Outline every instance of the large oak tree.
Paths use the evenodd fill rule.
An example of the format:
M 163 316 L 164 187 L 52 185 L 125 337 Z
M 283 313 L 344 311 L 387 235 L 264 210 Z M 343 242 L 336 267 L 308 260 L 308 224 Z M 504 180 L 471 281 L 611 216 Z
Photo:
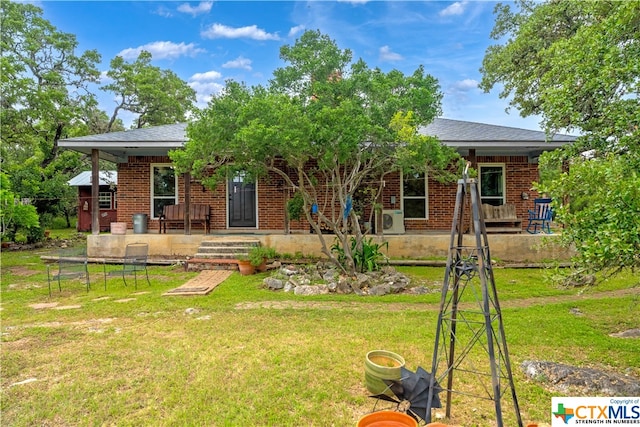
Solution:
M 574 130 L 582 135 L 573 146 L 543 155 L 540 164 L 547 179 L 540 183 L 539 190 L 553 196 L 556 201 L 557 220 L 563 224 L 562 241 L 577 250 L 574 273 L 583 278 L 598 271 L 611 274 L 628 268 L 634 269 L 640 266 L 640 9 L 635 1 L 602 1 L 592 2 L 551 0 L 546 2 L 518 1 L 515 5 L 501 4 L 496 7 L 497 18 L 491 37 L 501 42 L 487 49 L 482 68 L 483 76 L 481 87 L 488 91 L 498 84 L 502 85 L 501 97 L 510 99 L 511 105 L 519 109 L 522 115 L 541 115 L 549 133 L 560 129 Z
M 40 213 L 47 212 L 55 214 L 65 210 L 74 196 L 66 184 L 70 174 L 82 169 L 83 163 L 80 154 L 59 151 L 58 143 L 77 122 L 82 122 L 87 112 L 95 108 L 97 103 L 94 96 L 89 90 L 89 85 L 98 81 L 99 73 L 96 67 L 101 58 L 97 51 L 91 50 L 76 54 L 78 43 L 74 35 L 60 31 L 42 17 L 42 9 L 30 4 L 1 1 L 2 18 L 0 46 L 2 53 L 0 60 L 2 101 L 0 116 L 2 156 L 2 169 L 10 178 L 14 191 L 22 197 L 31 199 Z
M 306 31 L 295 43 L 281 47 L 280 56 L 288 65 L 275 71 L 268 87 L 248 87 L 241 83 L 228 81 L 223 91 L 214 97 L 188 128 L 189 140 L 184 149 L 172 152 L 171 156 L 180 171 L 188 171 L 212 188 L 232 174 L 240 171 L 255 179 L 274 173 L 293 192 L 302 197 L 304 215 L 319 237 L 324 253 L 349 274 L 363 268 L 354 259 L 354 254 L 362 250 L 364 235 L 361 222 L 372 220 L 373 210 L 367 219 L 353 207 L 356 198 L 374 208 L 387 174 L 404 170 L 420 171 L 435 177 L 443 177 L 456 153 L 433 138 L 418 134 L 419 127 L 428 123 L 440 112 L 441 95 L 437 81 L 420 67 L 410 76 L 395 70 L 387 72 L 370 68 L 361 60 L 353 62 L 350 49 L 341 50 L 333 40 L 317 31 Z M 330 249 L 321 228 L 331 228 L 338 242 L 340 260 Z M 313 214 L 312 206 L 317 207 L 317 214 Z

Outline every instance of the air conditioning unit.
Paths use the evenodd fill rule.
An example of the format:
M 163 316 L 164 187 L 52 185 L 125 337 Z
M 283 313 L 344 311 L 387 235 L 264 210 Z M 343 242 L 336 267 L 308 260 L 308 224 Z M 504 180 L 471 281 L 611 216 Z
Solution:
M 382 220 L 383 234 L 405 234 L 404 219 L 404 215 L 402 210 L 382 210 Z

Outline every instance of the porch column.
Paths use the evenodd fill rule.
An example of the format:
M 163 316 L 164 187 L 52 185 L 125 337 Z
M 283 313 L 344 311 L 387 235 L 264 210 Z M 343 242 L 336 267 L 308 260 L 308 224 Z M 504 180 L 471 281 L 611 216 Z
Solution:
M 469 149 L 468 157 L 468 161 L 471 163 L 471 167 L 475 169 L 477 169 L 477 165 L 476 150 L 474 149 Z
M 184 204 L 185 208 L 184 217 L 184 235 L 191 235 L 190 224 L 191 226 L 190 217 L 190 198 L 191 200 L 190 191 L 190 187 L 191 177 L 190 172 L 183 173 L 184 185 Z
M 100 185 L 99 180 L 99 149 L 92 149 L 91 154 L 92 171 L 91 186 L 91 202 L 92 234 L 95 235 L 99 234 L 100 230 L 99 215 L 99 189 Z

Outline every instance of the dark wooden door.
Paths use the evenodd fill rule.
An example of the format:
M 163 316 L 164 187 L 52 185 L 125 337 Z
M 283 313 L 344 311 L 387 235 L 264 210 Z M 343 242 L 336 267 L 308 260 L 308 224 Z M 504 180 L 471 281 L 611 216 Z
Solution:
M 244 175 L 240 173 L 230 179 L 228 184 L 229 204 L 229 227 L 256 227 L 256 198 L 255 183 L 247 182 Z

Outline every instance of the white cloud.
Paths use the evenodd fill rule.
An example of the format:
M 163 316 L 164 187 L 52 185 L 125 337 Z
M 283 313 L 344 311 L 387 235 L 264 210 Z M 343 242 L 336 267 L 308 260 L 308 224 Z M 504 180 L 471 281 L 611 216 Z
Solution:
M 204 49 L 197 48 L 195 44 L 191 43 L 188 44 L 182 43 L 177 44 L 169 41 L 157 41 L 133 48 L 128 48 L 123 50 L 117 54 L 125 59 L 136 59 L 142 50 L 147 51 L 152 54 L 153 59 L 168 59 L 177 58 L 183 56 L 193 57 L 200 53 L 205 52 Z
M 219 94 L 224 87 L 223 84 L 216 82 L 208 82 L 204 83 L 200 82 L 192 82 L 188 84 L 196 93 L 196 103 L 197 107 L 201 108 L 205 108 L 214 95 Z
M 293 37 L 299 33 L 305 30 L 305 26 L 303 25 L 297 25 L 299 26 L 292 27 L 289 32 L 288 35 L 289 37 Z
M 197 73 L 193 75 L 188 79 L 191 81 L 204 81 L 217 80 L 219 79 L 223 76 L 220 72 L 213 70 L 202 73 Z
M 382 46 L 379 50 L 379 57 L 381 61 L 399 61 L 403 59 L 402 55 L 395 53 L 391 51 L 390 47 L 385 45 L 386 46 Z
M 206 30 L 201 32 L 201 36 L 208 39 L 223 38 L 247 38 L 257 40 L 278 40 L 280 39 L 277 33 L 273 34 L 268 33 L 254 25 L 235 28 L 227 26 L 222 24 L 214 23 Z
M 244 69 L 249 71 L 253 70 L 251 66 L 252 62 L 251 60 L 241 56 L 233 60 L 229 61 L 223 64 L 222 67 L 225 68 L 233 68 Z
M 222 74 L 214 70 L 193 74 L 189 79 L 188 85 L 196 92 L 196 103 L 199 108 L 204 108 L 212 98 L 212 96 L 219 93 L 223 89 L 224 85 L 216 80 L 222 79 Z
M 464 92 L 471 90 L 478 89 L 478 85 L 479 83 L 477 80 L 473 79 L 466 79 L 455 82 L 452 87 L 457 91 Z
M 185 3 L 178 6 L 177 10 L 180 12 L 190 14 L 193 16 L 197 16 L 197 15 L 210 12 L 213 2 L 209 1 L 203 1 L 205 2 L 200 2 L 197 6 L 193 7 L 188 3 Z
M 468 0 L 465 0 L 460 2 L 456 2 L 450 5 L 441 11 L 439 13 L 440 16 L 445 16 L 460 15 L 464 13 L 466 5 L 468 4 Z
M 100 72 L 99 81 L 100 84 L 107 84 L 111 82 L 112 80 L 107 74 L 108 71 L 106 70 Z
M 162 5 L 160 5 L 153 13 L 160 16 L 167 18 L 172 17 L 173 15 L 173 13 L 168 9 Z

